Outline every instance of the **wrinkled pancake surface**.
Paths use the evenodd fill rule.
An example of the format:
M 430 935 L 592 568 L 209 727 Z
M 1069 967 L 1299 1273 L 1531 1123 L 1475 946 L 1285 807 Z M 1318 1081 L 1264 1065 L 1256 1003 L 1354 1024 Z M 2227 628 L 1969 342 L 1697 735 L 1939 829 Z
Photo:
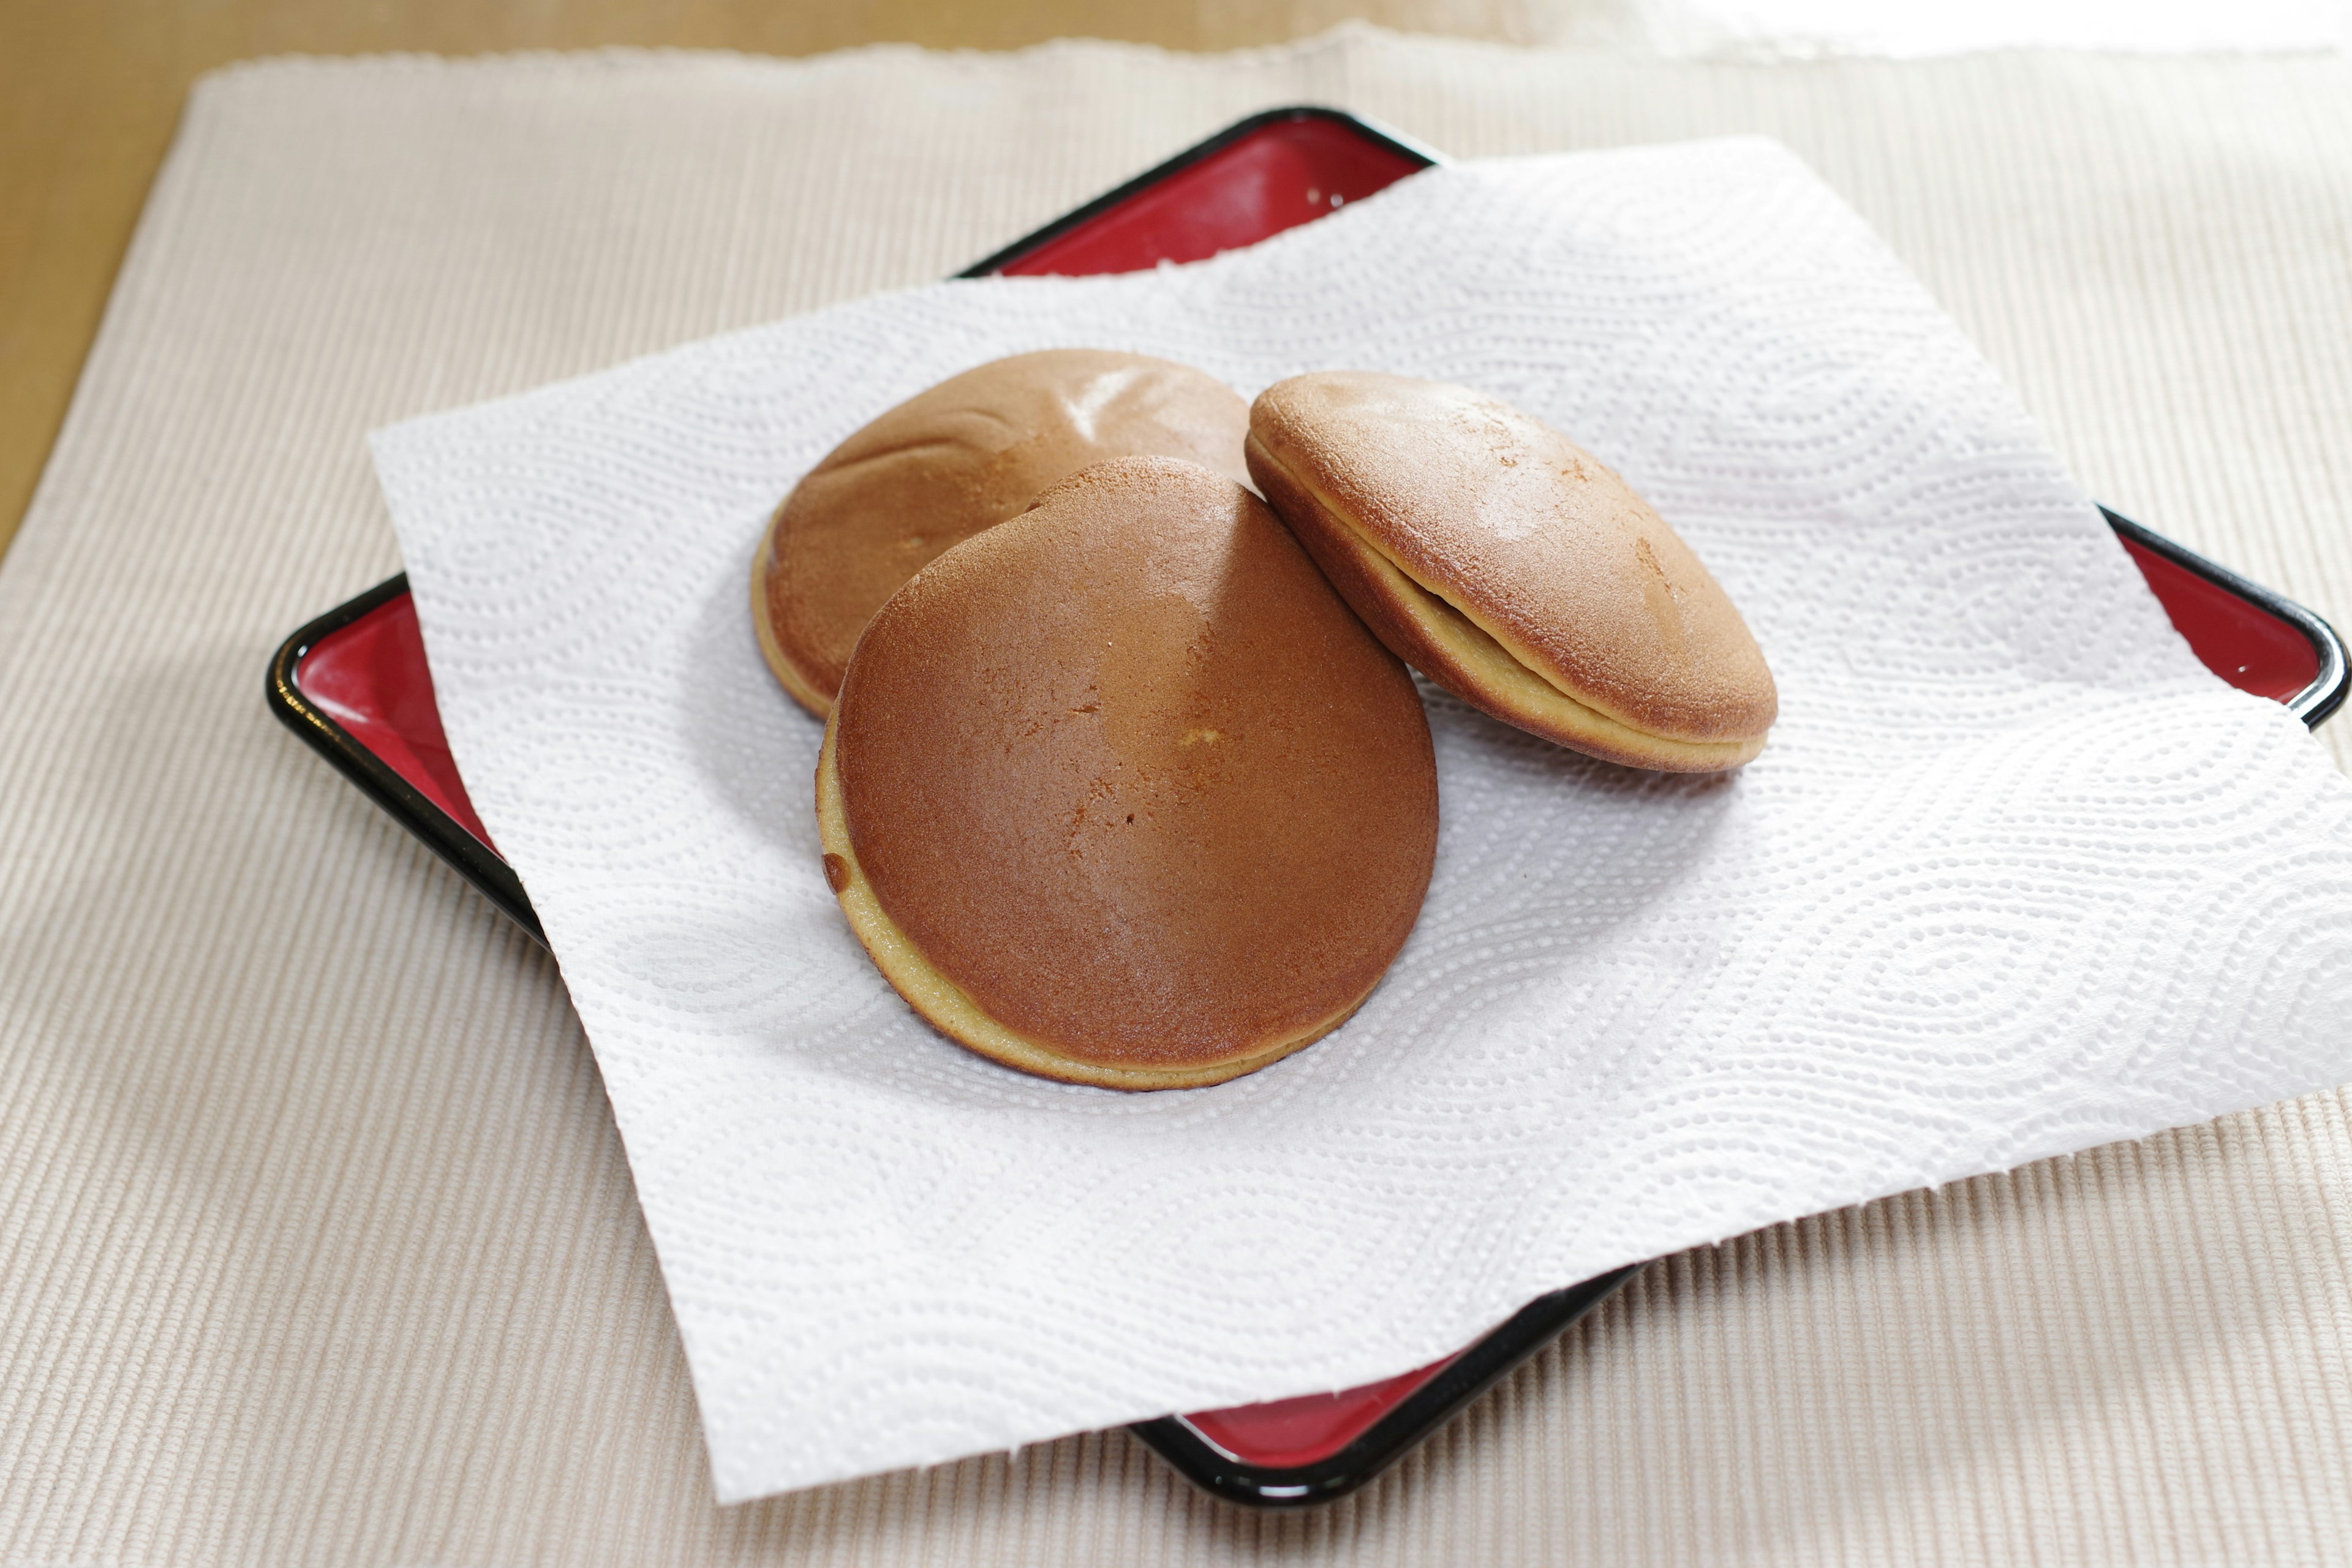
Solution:
M 1502 721 L 1605 760 L 1658 770 L 1704 772 L 1737 766 L 1759 753 L 1777 712 L 1777 692 L 1761 651 L 1737 609 L 1696 554 L 1616 473 L 1563 437 L 1500 401 L 1464 387 L 1373 373 L 1334 371 L 1279 382 L 1256 399 L 1245 453 L 1258 486 L 1343 595 L 1394 652 L 1448 690 Z
M 1087 469 L 1047 491 L 1034 510 L 947 552 L 915 577 L 875 616 L 852 658 L 825 739 L 817 792 L 827 876 L 860 940 L 901 995 L 951 1038 L 1012 1067 L 1070 1081 L 1139 1089 L 1212 1084 L 1275 1061 L 1338 1026 L 1374 987 L 1412 929 L 1431 874 L 1438 818 L 1432 738 L 1410 676 L 1364 627 L 1263 503 L 1225 477 L 1178 460 L 1129 458 Z
M 820 718 L 828 712 L 857 636 L 872 614 L 915 573 L 949 548 L 1024 510 L 1041 490 L 1082 468 L 1121 455 L 1155 455 L 1185 458 L 1243 480 L 1247 406 L 1230 387 L 1189 366 L 1138 354 L 1066 348 L 1024 354 L 986 363 L 940 383 L 884 414 L 851 436 L 805 476 L 779 509 L 755 553 L 751 588 L 753 616 L 766 660 L 788 692 Z

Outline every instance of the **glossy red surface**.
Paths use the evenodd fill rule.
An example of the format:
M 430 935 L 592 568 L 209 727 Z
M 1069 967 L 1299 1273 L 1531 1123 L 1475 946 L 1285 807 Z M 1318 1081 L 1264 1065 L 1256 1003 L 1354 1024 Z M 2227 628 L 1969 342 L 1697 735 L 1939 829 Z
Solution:
M 485 845 L 491 843 L 469 801 L 449 750 L 442 726 L 412 595 L 403 594 L 315 643 L 296 666 L 295 682 L 309 700 Z
M 1311 1395 L 1195 1414 L 1182 1417 L 1201 1436 L 1233 1458 L 1265 1468 L 1287 1468 L 1328 1458 L 1370 1427 L 1454 1359 L 1450 1358 L 1382 1382 L 1330 1394 Z
M 1270 123 L 1174 174 L 1001 268 L 1005 274 L 1080 276 L 1144 269 L 1164 260 L 1189 262 L 1242 247 L 1317 218 L 1417 171 L 1420 164 L 1385 147 L 1366 141 L 1339 122 L 1309 119 Z
M 1414 172 L 1419 165 L 1328 121 L 1270 123 L 1027 254 L 1005 271 L 1072 275 L 1135 270 L 1166 260 L 1196 260 L 1312 220 Z M 316 643 L 299 667 L 296 682 L 311 700 L 486 845 L 489 842 L 458 778 L 438 717 L 412 600 L 405 594 Z M 2297 629 L 2160 556 L 2126 544 L 2173 621 L 2208 667 L 2241 689 L 2284 700 L 2316 679 L 2317 657 Z M 1264 1468 L 1289 1468 L 1327 1458 L 1360 1436 L 1447 1363 L 1441 1363 L 1357 1389 L 1197 1414 L 1185 1418 L 1202 1436 L 1237 1460 Z
M 2232 685 L 2253 694 L 2286 701 L 2307 688 L 2319 677 L 2319 656 L 2300 630 L 2220 585 L 2126 539 L 2122 541 L 2177 628 L 2206 667 Z

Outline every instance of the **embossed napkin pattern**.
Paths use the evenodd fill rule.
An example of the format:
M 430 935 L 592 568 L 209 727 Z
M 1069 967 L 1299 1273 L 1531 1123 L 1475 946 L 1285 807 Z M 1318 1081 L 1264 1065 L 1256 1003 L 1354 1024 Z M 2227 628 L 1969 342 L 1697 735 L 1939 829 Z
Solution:
M 530 889 L 602 1068 L 689 1358 L 721 1499 L 735 1500 L 1141 1417 L 1360 1384 L 1449 1353 L 1532 1296 L 1609 1268 L 1800 1215 L 2202 1119 L 2352 1077 L 2352 821 L 2346 783 L 2281 707 L 2231 691 L 2200 668 L 2012 396 L 1853 214 L 1776 145 L 1740 141 L 1460 166 L 1423 174 L 1330 218 L 1216 261 L 1115 279 L 960 281 L 863 300 L 378 433 L 375 457 L 407 560 L 450 742 L 483 819 Z M 1007 353 L 1065 344 L 1132 349 L 1197 363 L 1245 394 L 1308 368 L 1376 368 L 1472 384 L 1523 406 L 1617 466 L 1697 548 L 1748 616 L 1780 679 L 1783 717 L 1763 758 L 1729 779 L 1654 777 L 1580 760 L 1429 693 L 1444 814 L 1434 881 L 1409 946 L 1358 1018 L 1304 1054 L 1209 1090 L 1131 1097 L 1024 1079 L 948 1045 L 899 1004 L 851 938 L 821 877 L 810 787 L 821 730 L 773 685 L 753 644 L 745 574 L 769 510 L 814 461 L 873 415 L 950 374 Z

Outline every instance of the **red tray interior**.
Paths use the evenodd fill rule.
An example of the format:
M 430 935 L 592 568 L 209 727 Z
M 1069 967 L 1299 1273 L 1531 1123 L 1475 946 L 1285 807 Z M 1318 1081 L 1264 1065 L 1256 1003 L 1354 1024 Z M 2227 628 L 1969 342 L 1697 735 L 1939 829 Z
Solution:
M 2242 690 L 2284 702 L 2319 679 L 2319 654 L 2300 629 L 2224 587 L 2126 538 L 2122 542 L 2172 621 L 2194 652 L 2211 671 Z
M 1193 261 L 1317 218 L 1413 173 L 1418 164 L 1335 121 L 1310 120 L 1270 122 L 1018 258 L 1006 272 L 1077 275 L 1141 269 L 1164 259 Z M 475 837 L 489 843 L 458 776 L 440 722 L 411 596 L 403 595 L 315 643 L 297 668 L 296 681 L 308 698 Z M 2284 700 L 2316 679 L 2318 658 L 2297 628 L 2163 557 L 2126 543 L 2168 613 L 2206 666 L 2240 689 Z M 1239 1460 L 1265 1468 L 1290 1468 L 1326 1458 L 1357 1437 L 1445 1364 L 1442 1363 L 1351 1390 L 1196 1414 L 1186 1418 L 1204 1437 Z
M 1330 1394 L 1309 1395 L 1191 1415 L 1183 1419 L 1213 1445 L 1256 1468 L 1289 1468 L 1328 1458 L 1385 1415 L 1454 1358 L 1449 1358 L 1379 1383 Z
M 1368 141 L 1342 121 L 1307 119 L 1273 121 L 1189 164 L 1001 268 L 1005 274 L 1081 276 L 1145 269 L 1163 260 L 1191 262 L 1256 242 L 1375 193 L 1423 166 L 1391 148 Z
M 404 593 L 315 643 L 298 664 L 294 678 L 303 695 L 486 846 L 491 843 L 467 796 L 446 742 L 424 650 L 413 595 Z

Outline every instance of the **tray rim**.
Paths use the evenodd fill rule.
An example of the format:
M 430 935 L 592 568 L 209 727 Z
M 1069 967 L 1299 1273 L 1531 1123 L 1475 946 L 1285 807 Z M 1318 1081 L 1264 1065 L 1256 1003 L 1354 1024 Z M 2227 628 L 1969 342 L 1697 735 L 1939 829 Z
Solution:
M 404 571 L 305 624 L 280 645 L 268 664 L 266 694 L 272 713 L 481 893 L 543 948 L 549 945 L 542 927 L 512 867 L 312 700 L 299 683 L 301 662 L 320 642 L 410 593 Z
M 1289 1509 L 1326 1504 L 1360 1489 L 1396 1464 L 1431 1435 L 1620 1289 L 1648 1263 L 1624 1266 L 1532 1300 L 1453 1358 L 1348 1444 L 1324 1458 L 1292 1467 L 1262 1467 L 1233 1455 L 1206 1436 L 1187 1415 L 1173 1415 L 1131 1424 L 1128 1430 L 1202 1489 L 1221 1500 L 1264 1509 Z

